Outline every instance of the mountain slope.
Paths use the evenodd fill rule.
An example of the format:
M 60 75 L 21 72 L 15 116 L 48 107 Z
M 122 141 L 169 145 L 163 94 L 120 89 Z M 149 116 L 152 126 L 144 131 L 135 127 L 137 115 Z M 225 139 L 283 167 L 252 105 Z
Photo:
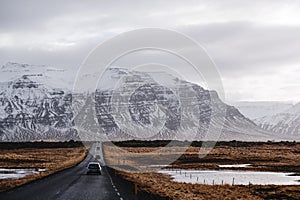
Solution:
M 232 102 L 230 103 L 240 110 L 241 113 L 252 120 L 267 116 L 275 115 L 275 114 L 283 112 L 293 106 L 293 104 L 288 102 L 264 101 L 240 101 L 236 102 Z
M 300 103 L 299 103 L 288 109 L 283 112 L 273 115 L 260 118 L 254 120 L 256 124 L 263 128 L 263 129 L 278 133 L 285 135 L 288 135 L 298 137 L 300 134 Z
M 7 72 L 12 72 L 21 76 L 15 79 L 4 82 L 1 83 L 0 100 L 0 140 L 9 141 L 36 140 L 46 139 L 63 140 L 72 138 L 72 134 L 76 134 L 76 131 L 71 127 L 73 126 L 72 95 L 70 91 L 60 88 L 53 88 L 50 81 L 47 85 L 43 83 L 48 80 L 42 73 L 38 74 L 31 73 L 27 69 L 25 75 L 23 70 L 29 67 L 29 65 L 19 64 L 14 63 L 13 65 L 9 64 L 5 65 L 1 69 L 4 74 Z
M 62 69 L 51 67 L 44 65 L 35 65 L 18 63 L 12 62 L 8 62 L 0 68 L 0 78 L 1 82 L 8 82 L 12 80 L 14 80 L 21 77 L 25 75 L 30 76 L 32 80 L 36 81 L 44 85 L 48 85 L 54 88 L 58 88 L 71 90 L 73 85 L 73 80 L 74 78 L 73 73 L 65 69 Z M 0 84 L 0 88 L 1 90 L 1 86 Z

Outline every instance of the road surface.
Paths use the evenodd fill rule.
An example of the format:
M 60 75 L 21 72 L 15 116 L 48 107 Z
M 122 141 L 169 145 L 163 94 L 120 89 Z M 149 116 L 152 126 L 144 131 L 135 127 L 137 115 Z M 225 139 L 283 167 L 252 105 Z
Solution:
M 101 175 L 86 175 L 86 167 L 89 161 L 95 161 L 95 158 L 91 155 L 100 155 L 102 164 L 103 164 L 102 147 L 100 143 L 94 144 L 90 151 L 92 153 L 87 156 L 85 160 L 78 165 L 69 169 L 62 171 L 44 178 L 6 192 L 0 194 L 0 199 L 7 200 L 39 200 L 43 199 L 66 200 L 74 199 L 79 200 L 89 200 L 87 199 L 96 200 L 120 200 L 124 199 L 114 184 L 105 166 Z M 95 153 L 95 152 L 99 151 L 99 154 Z

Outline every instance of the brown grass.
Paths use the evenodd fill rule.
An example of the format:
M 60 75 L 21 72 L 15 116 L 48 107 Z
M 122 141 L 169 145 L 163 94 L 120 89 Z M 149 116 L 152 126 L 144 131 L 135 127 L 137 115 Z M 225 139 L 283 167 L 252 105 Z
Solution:
M 43 168 L 47 170 L 38 174 L 30 175 L 25 177 L 17 179 L 0 179 L 0 191 L 4 191 L 26 183 L 43 177 L 59 171 L 73 166 L 81 162 L 85 158 L 87 151 L 85 147 L 78 147 L 74 148 L 51 148 L 13 149 L 1 149 L 0 160 L 0 168 Z
M 190 147 L 185 151 L 180 147 L 170 147 L 162 152 L 156 152 L 160 149 L 156 147 L 125 147 L 119 148 L 109 145 L 105 145 L 104 148 L 106 163 L 117 169 L 118 173 L 126 179 L 138 184 L 140 189 L 162 196 L 180 200 L 183 199 L 300 199 L 300 186 L 282 186 L 266 185 L 262 186 L 254 185 L 249 186 L 233 185 L 210 185 L 182 183 L 174 182 L 170 176 L 154 172 L 149 169 L 144 170 L 146 165 L 157 164 L 168 164 L 163 162 L 170 156 L 179 157 L 176 161 L 172 163 L 170 167 L 181 169 L 219 169 L 218 164 L 242 164 L 247 163 L 252 164 L 251 168 L 243 168 L 243 170 L 272 171 L 283 171 L 300 173 L 300 144 L 290 146 L 284 145 L 264 144 L 266 145 L 255 145 L 248 147 L 216 146 L 205 158 L 199 158 L 199 147 Z M 139 172 L 129 171 L 131 168 L 140 170 Z
M 180 200 L 184 199 L 193 200 L 219 199 L 249 199 L 251 200 L 262 199 L 259 197 L 251 194 L 247 187 L 242 186 L 218 185 L 213 186 L 209 185 L 197 184 L 181 183 L 173 182 L 169 176 L 167 175 L 151 172 L 153 173 L 131 173 L 122 171 L 118 173 L 126 179 L 138 184 L 140 190 L 142 190 L 159 195 L 162 197 L 167 197 L 176 200 Z

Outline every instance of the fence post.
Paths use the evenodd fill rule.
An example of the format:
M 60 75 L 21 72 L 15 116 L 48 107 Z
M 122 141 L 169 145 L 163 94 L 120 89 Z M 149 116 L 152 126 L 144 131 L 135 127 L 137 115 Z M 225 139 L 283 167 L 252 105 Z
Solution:
M 138 194 L 138 188 L 137 183 L 134 183 L 134 195 L 137 196 Z
M 235 179 L 233 177 L 232 185 L 234 185 L 234 181 Z

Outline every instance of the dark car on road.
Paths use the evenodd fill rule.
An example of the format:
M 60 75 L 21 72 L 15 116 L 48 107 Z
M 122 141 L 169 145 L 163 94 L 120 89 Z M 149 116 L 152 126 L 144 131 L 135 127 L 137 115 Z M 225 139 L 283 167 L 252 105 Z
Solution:
M 101 166 L 99 162 L 90 162 L 87 167 L 87 174 L 97 174 L 101 175 L 102 171 Z

